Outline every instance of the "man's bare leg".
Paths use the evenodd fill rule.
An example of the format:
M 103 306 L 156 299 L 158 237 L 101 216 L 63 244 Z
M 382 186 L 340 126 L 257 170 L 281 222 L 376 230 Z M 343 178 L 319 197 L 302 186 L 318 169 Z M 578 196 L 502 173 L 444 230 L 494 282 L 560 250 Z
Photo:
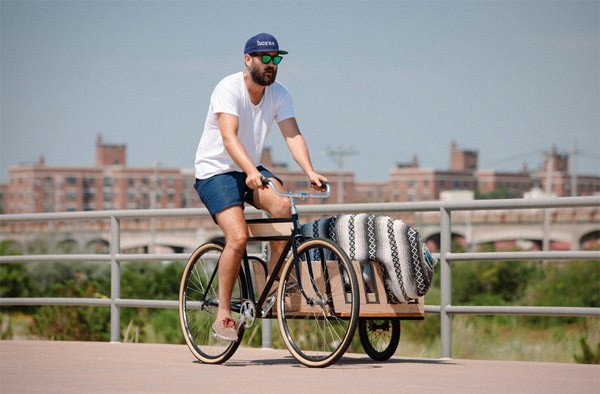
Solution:
M 239 274 L 242 258 L 246 248 L 248 233 L 247 227 L 241 206 L 232 206 L 220 212 L 215 215 L 218 223 L 225 235 L 226 245 L 220 260 L 218 272 L 219 280 L 219 306 L 217 316 L 217 320 L 221 321 L 225 318 L 231 318 L 231 298 L 235 283 Z
M 288 198 L 277 196 L 271 189 L 267 188 L 268 189 L 256 190 L 254 192 L 254 202 L 257 208 L 267 212 L 274 218 L 287 218 L 291 216 L 291 209 L 290 202 Z M 270 241 L 270 255 L 268 263 L 268 272 L 271 274 L 286 245 L 287 241 Z M 271 179 L 280 189 L 282 186 L 276 179 Z

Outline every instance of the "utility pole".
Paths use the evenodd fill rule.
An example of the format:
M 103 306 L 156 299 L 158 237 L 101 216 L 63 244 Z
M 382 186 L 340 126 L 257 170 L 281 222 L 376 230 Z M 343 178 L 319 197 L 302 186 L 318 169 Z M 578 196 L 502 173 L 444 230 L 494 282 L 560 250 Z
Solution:
M 577 165 L 577 155 L 578 151 L 575 143 L 574 142 L 571 158 L 571 196 L 576 197 L 578 194 Z M 573 236 L 571 243 L 571 250 L 577 250 L 578 240 Z M 574 214 L 572 221 L 574 227 L 577 221 L 577 220 Z
M 158 173 L 160 165 L 159 161 L 154 161 L 153 168 L 150 185 L 150 209 L 157 209 Z M 148 253 L 152 254 L 156 252 L 156 217 L 152 216 L 150 219 L 150 241 Z
M 546 165 L 546 172 L 545 197 L 549 198 L 552 194 L 553 184 L 552 185 L 553 178 L 555 154 L 554 149 L 549 153 L 547 154 Z M 551 213 L 549 208 L 545 208 L 544 211 L 542 251 L 548 251 L 550 244 L 549 234 L 550 228 L 550 215 Z
M 573 147 L 571 159 L 571 166 L 572 170 L 571 179 L 571 196 L 576 196 L 578 195 L 577 184 L 578 186 L 577 177 L 577 156 L 578 150 L 577 152 L 576 144 L 574 144 Z
M 356 155 L 357 153 L 355 149 L 351 147 L 338 146 L 336 149 L 327 147 L 327 153 L 336 163 L 338 167 L 338 182 L 339 186 L 338 201 L 339 204 L 343 204 L 345 197 L 344 188 L 345 190 L 344 181 L 344 170 L 345 158 Z

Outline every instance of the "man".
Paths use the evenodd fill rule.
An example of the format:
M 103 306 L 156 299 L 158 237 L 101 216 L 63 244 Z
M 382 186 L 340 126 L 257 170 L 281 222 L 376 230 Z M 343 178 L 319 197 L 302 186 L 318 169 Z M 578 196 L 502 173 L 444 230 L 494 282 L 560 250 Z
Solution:
M 216 320 L 212 327 L 218 338 L 228 341 L 237 341 L 238 336 L 230 307 L 232 291 L 239 272 L 241 259 L 246 248 L 248 231 L 243 212 L 245 202 L 267 212 L 273 217 L 288 217 L 290 213 L 290 204 L 288 199 L 280 197 L 261 183 L 264 178 L 268 178 L 281 185 L 280 181 L 260 163 L 265 141 L 272 124 L 275 120 L 294 159 L 307 177 L 310 184 L 319 189 L 326 178 L 315 171 L 311 162 L 307 146 L 296 121 L 291 98 L 286 88 L 276 81 L 278 66 L 287 51 L 280 50 L 277 40 L 271 34 L 261 33 L 249 39 L 245 44 L 244 59 L 246 70 L 229 76 L 220 81 L 212 94 L 203 133 L 198 146 L 195 163 L 196 190 L 216 222 L 224 233 L 226 244 L 219 263 L 219 306 Z M 281 249 L 281 242 L 273 245 L 269 266 L 270 273 Z

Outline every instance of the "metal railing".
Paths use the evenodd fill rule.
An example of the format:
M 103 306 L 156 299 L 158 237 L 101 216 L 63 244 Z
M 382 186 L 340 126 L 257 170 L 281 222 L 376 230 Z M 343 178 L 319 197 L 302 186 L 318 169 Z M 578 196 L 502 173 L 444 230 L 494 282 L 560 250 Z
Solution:
M 461 211 L 516 209 L 536 209 L 600 207 L 600 197 L 575 197 L 531 199 L 480 200 L 460 202 L 444 202 L 438 201 L 403 203 L 330 204 L 320 205 L 301 205 L 297 207 L 300 214 L 363 213 L 440 212 L 440 251 L 437 255 L 440 265 L 440 305 L 425 305 L 426 313 L 440 313 L 441 357 L 452 358 L 452 337 L 451 314 L 517 315 L 574 316 L 600 316 L 600 308 L 570 307 L 502 306 L 452 306 L 451 291 L 452 287 L 450 263 L 454 261 L 505 260 L 600 260 L 600 251 L 534 251 L 512 252 L 460 253 L 451 252 L 451 242 L 452 212 Z M 206 209 L 193 209 L 171 209 L 53 213 L 0 215 L 0 223 L 54 221 L 71 221 L 97 219 L 110 220 L 110 248 L 108 254 L 64 254 L 42 255 L 0 256 L 0 263 L 39 262 L 65 262 L 90 261 L 111 262 L 111 299 L 88 298 L 0 298 L 0 306 L 42 305 L 97 306 L 111 306 L 111 341 L 120 342 L 120 307 L 178 308 L 178 300 L 164 300 L 122 299 L 120 290 L 121 272 L 120 262 L 169 261 L 186 261 L 189 253 L 150 254 L 123 254 L 120 247 L 121 235 L 120 220 L 127 219 L 178 217 L 200 217 L 209 215 Z

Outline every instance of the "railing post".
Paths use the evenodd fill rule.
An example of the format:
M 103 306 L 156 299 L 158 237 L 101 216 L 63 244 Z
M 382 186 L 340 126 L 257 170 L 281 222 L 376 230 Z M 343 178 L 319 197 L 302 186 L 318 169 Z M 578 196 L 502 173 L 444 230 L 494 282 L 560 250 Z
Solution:
M 111 240 L 110 245 L 111 267 L 111 342 L 120 342 L 120 308 L 116 302 L 120 297 L 120 262 L 117 258 L 117 256 L 120 252 L 120 227 L 119 220 L 115 217 L 111 215 Z
M 451 273 L 451 268 L 449 263 L 446 258 L 446 253 L 451 252 L 451 213 L 446 207 L 440 207 L 440 214 L 441 215 L 440 222 L 441 227 L 440 242 L 440 253 L 441 275 L 440 298 L 441 342 L 441 358 L 452 358 L 452 339 L 451 318 L 446 309 L 451 303 L 451 292 L 452 288 Z

